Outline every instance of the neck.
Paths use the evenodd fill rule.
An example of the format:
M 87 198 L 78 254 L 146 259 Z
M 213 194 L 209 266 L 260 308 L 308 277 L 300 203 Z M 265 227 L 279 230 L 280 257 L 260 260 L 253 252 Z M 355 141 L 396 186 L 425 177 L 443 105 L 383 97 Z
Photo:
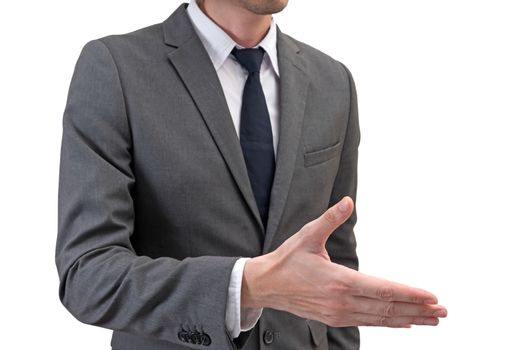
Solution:
M 259 15 L 249 11 L 233 1 L 215 0 L 197 0 L 197 3 L 202 11 L 223 30 L 239 45 L 243 47 L 250 48 L 256 46 L 266 35 L 271 25 L 272 15 Z

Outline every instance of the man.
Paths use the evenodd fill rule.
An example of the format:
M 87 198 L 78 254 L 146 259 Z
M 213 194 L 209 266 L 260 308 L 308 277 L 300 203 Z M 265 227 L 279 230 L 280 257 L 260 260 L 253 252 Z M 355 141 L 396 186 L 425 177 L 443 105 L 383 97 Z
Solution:
M 358 325 L 408 327 L 412 324 L 436 325 L 446 313 L 431 293 L 360 274 L 358 270 L 353 230 L 356 220 L 351 197 L 355 199 L 359 134 L 356 93 L 352 77 L 344 65 L 280 32 L 270 16 L 286 7 L 287 0 L 206 0 L 182 5 L 164 22 L 131 33 L 94 40 L 85 46 L 76 65 L 64 114 L 59 193 L 59 221 L 56 258 L 60 279 L 60 298 L 67 309 L 80 321 L 114 330 L 111 347 L 122 350 L 213 349 L 359 349 Z

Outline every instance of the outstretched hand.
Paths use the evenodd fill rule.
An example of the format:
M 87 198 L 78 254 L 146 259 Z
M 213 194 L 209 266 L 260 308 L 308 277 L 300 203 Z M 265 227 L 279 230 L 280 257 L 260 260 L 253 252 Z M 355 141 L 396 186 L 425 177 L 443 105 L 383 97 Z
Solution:
M 354 206 L 353 201 L 348 197 L 344 197 L 341 201 L 329 209 L 320 217 L 308 223 L 273 252 L 250 260 L 246 263 L 243 278 L 241 302 L 242 307 L 262 308 L 266 307 L 286 311 L 301 317 L 319 321 L 333 327 L 364 326 L 409 327 L 411 325 L 438 325 L 440 317 L 446 317 L 448 311 L 442 306 L 437 305 L 437 298 L 429 292 L 397 283 L 366 275 L 341 265 L 332 263 L 325 247 L 326 242 L 332 233 L 351 216 Z

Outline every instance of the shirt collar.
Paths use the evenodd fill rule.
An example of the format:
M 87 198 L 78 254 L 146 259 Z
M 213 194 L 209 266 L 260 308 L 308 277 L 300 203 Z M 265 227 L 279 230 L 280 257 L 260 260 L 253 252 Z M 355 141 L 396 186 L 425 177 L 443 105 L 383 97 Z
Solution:
M 220 68 L 228 57 L 234 47 L 243 48 L 239 45 L 225 32 L 221 28 L 202 12 L 195 0 L 191 0 L 187 8 L 187 12 L 196 32 L 203 44 L 216 70 Z M 267 34 L 256 47 L 262 47 L 266 52 L 269 58 L 275 72 L 279 77 L 279 70 L 277 56 L 277 37 L 276 24 L 272 18 L 271 26 Z

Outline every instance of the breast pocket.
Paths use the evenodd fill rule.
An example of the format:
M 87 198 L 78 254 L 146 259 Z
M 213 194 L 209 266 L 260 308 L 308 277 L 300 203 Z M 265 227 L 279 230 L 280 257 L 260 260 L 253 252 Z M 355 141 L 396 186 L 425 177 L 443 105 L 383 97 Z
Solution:
M 342 144 L 339 140 L 338 142 L 330 146 L 320 149 L 309 151 L 304 152 L 304 166 L 307 167 L 323 163 L 329 160 L 334 158 L 339 155 Z

